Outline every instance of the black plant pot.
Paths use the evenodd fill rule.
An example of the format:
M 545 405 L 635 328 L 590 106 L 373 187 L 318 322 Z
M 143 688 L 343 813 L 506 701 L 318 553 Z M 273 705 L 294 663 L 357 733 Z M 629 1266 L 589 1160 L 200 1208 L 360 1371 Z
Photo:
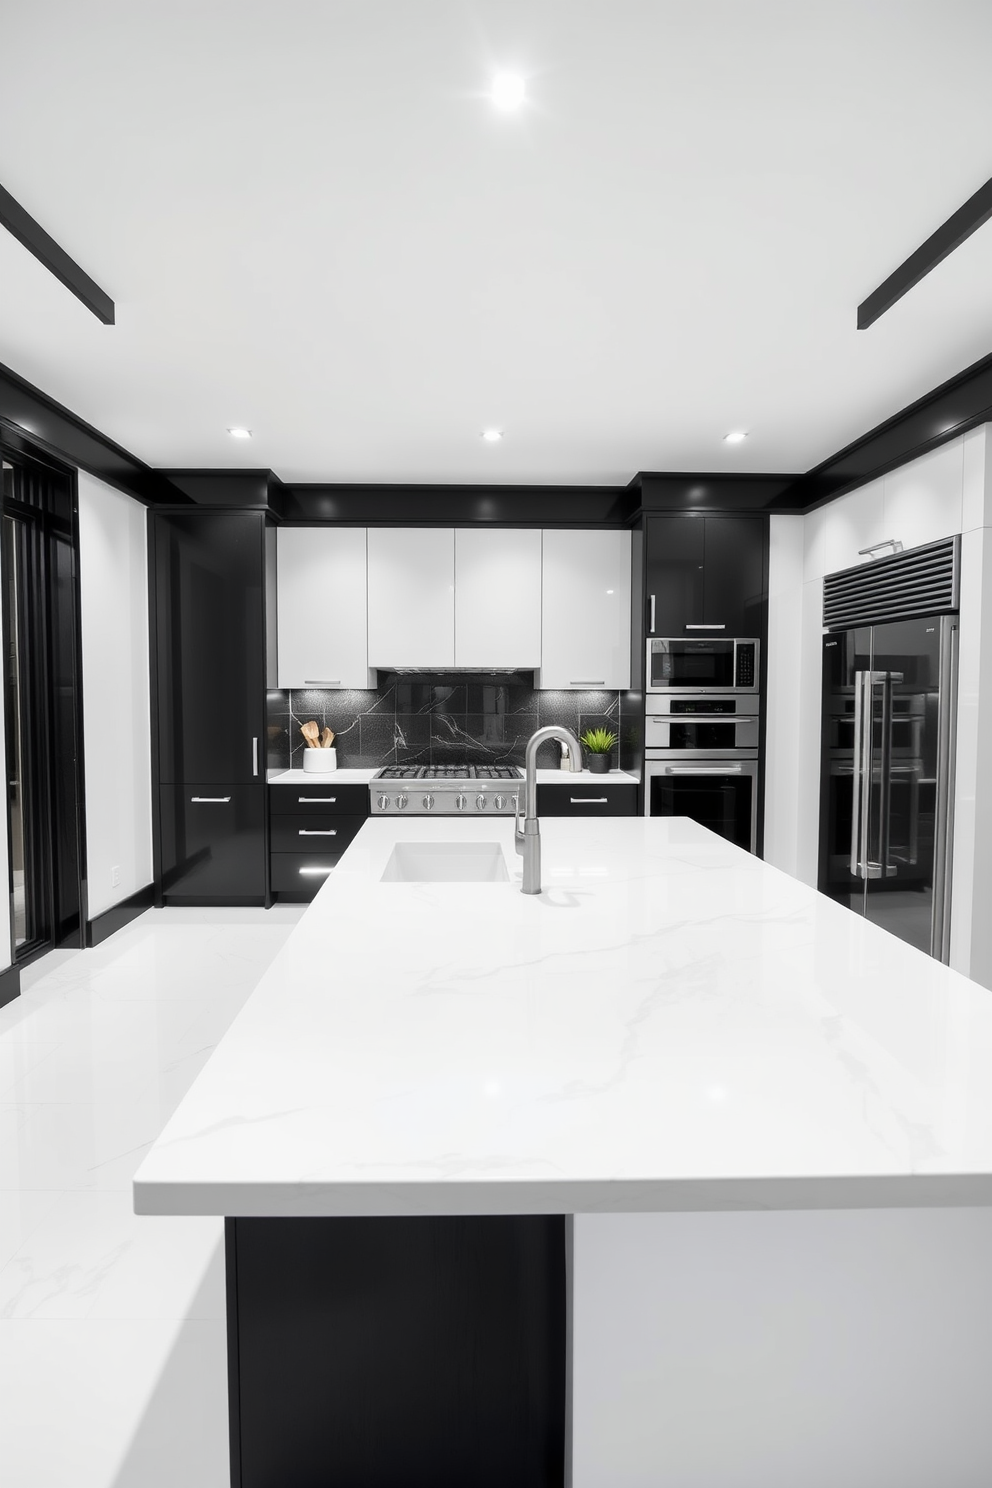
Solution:
M 595 753 L 589 752 L 587 755 L 587 761 L 588 767 L 591 773 L 608 773 L 610 769 L 611 753 Z

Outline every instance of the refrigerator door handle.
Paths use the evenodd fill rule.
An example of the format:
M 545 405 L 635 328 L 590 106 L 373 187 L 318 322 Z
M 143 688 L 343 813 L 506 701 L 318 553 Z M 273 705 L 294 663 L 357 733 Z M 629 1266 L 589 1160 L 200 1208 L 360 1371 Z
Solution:
M 879 862 L 867 862 L 866 878 L 874 879 L 896 876 L 899 866 L 890 860 L 891 827 L 891 791 L 893 712 L 893 684 L 903 682 L 903 672 L 872 672 L 868 682 L 870 702 L 867 712 L 873 728 L 875 686 L 880 685 L 882 690 L 880 723 L 881 727 L 879 775 Z M 873 761 L 869 742 L 869 768 L 873 772 Z
M 941 639 L 937 757 L 937 782 L 935 810 L 935 844 L 931 930 L 931 955 L 946 965 L 950 959 L 951 903 L 951 859 L 956 740 L 958 621 L 956 617 L 943 617 Z
M 869 673 L 857 671 L 854 675 L 854 735 L 852 761 L 852 807 L 851 830 L 850 871 L 852 876 L 864 878 L 863 864 L 866 855 L 867 815 L 864 786 L 865 700 L 865 684 Z M 870 742 L 870 726 L 866 734 Z

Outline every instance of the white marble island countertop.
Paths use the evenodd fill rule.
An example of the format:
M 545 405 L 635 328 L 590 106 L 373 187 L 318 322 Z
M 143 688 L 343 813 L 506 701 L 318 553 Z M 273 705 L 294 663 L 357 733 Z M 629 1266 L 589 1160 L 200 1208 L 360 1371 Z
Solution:
M 992 1203 L 992 994 L 685 819 L 543 820 L 544 894 L 520 895 L 510 821 L 372 820 L 363 827 L 147 1156 L 135 1179 L 135 1208 L 144 1213 L 305 1216 L 743 1209 Z M 499 883 L 382 882 L 396 843 L 499 843 L 513 880 Z

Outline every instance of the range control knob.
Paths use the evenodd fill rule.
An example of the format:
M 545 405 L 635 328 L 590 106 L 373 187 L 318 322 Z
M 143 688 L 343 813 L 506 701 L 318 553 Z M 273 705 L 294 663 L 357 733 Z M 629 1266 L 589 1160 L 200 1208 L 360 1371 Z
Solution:
M 476 803 L 477 809 L 484 810 L 487 805 L 487 797 L 480 793 L 476 798 Z
M 397 796 L 396 804 L 398 809 L 405 809 L 409 803 L 409 798 L 407 794 L 401 794 Z
M 497 794 L 494 798 L 493 804 L 495 809 L 502 810 L 506 804 L 506 799 L 503 795 Z
M 467 797 L 463 794 L 457 794 L 454 801 L 456 809 L 460 811 L 466 809 L 467 803 Z
M 425 810 L 429 811 L 434 807 L 435 801 L 435 797 L 431 794 L 423 796 L 423 801 L 422 803 Z
M 384 794 L 380 794 L 377 799 L 378 810 L 386 810 L 389 805 L 389 797 Z

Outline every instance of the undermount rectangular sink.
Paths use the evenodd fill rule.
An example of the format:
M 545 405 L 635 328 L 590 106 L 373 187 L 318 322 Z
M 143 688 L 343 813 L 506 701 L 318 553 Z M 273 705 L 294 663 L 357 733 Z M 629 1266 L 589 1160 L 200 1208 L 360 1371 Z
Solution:
M 402 842 L 395 845 L 381 878 L 381 882 L 507 882 L 509 878 L 502 849 L 498 843 L 460 842 Z

